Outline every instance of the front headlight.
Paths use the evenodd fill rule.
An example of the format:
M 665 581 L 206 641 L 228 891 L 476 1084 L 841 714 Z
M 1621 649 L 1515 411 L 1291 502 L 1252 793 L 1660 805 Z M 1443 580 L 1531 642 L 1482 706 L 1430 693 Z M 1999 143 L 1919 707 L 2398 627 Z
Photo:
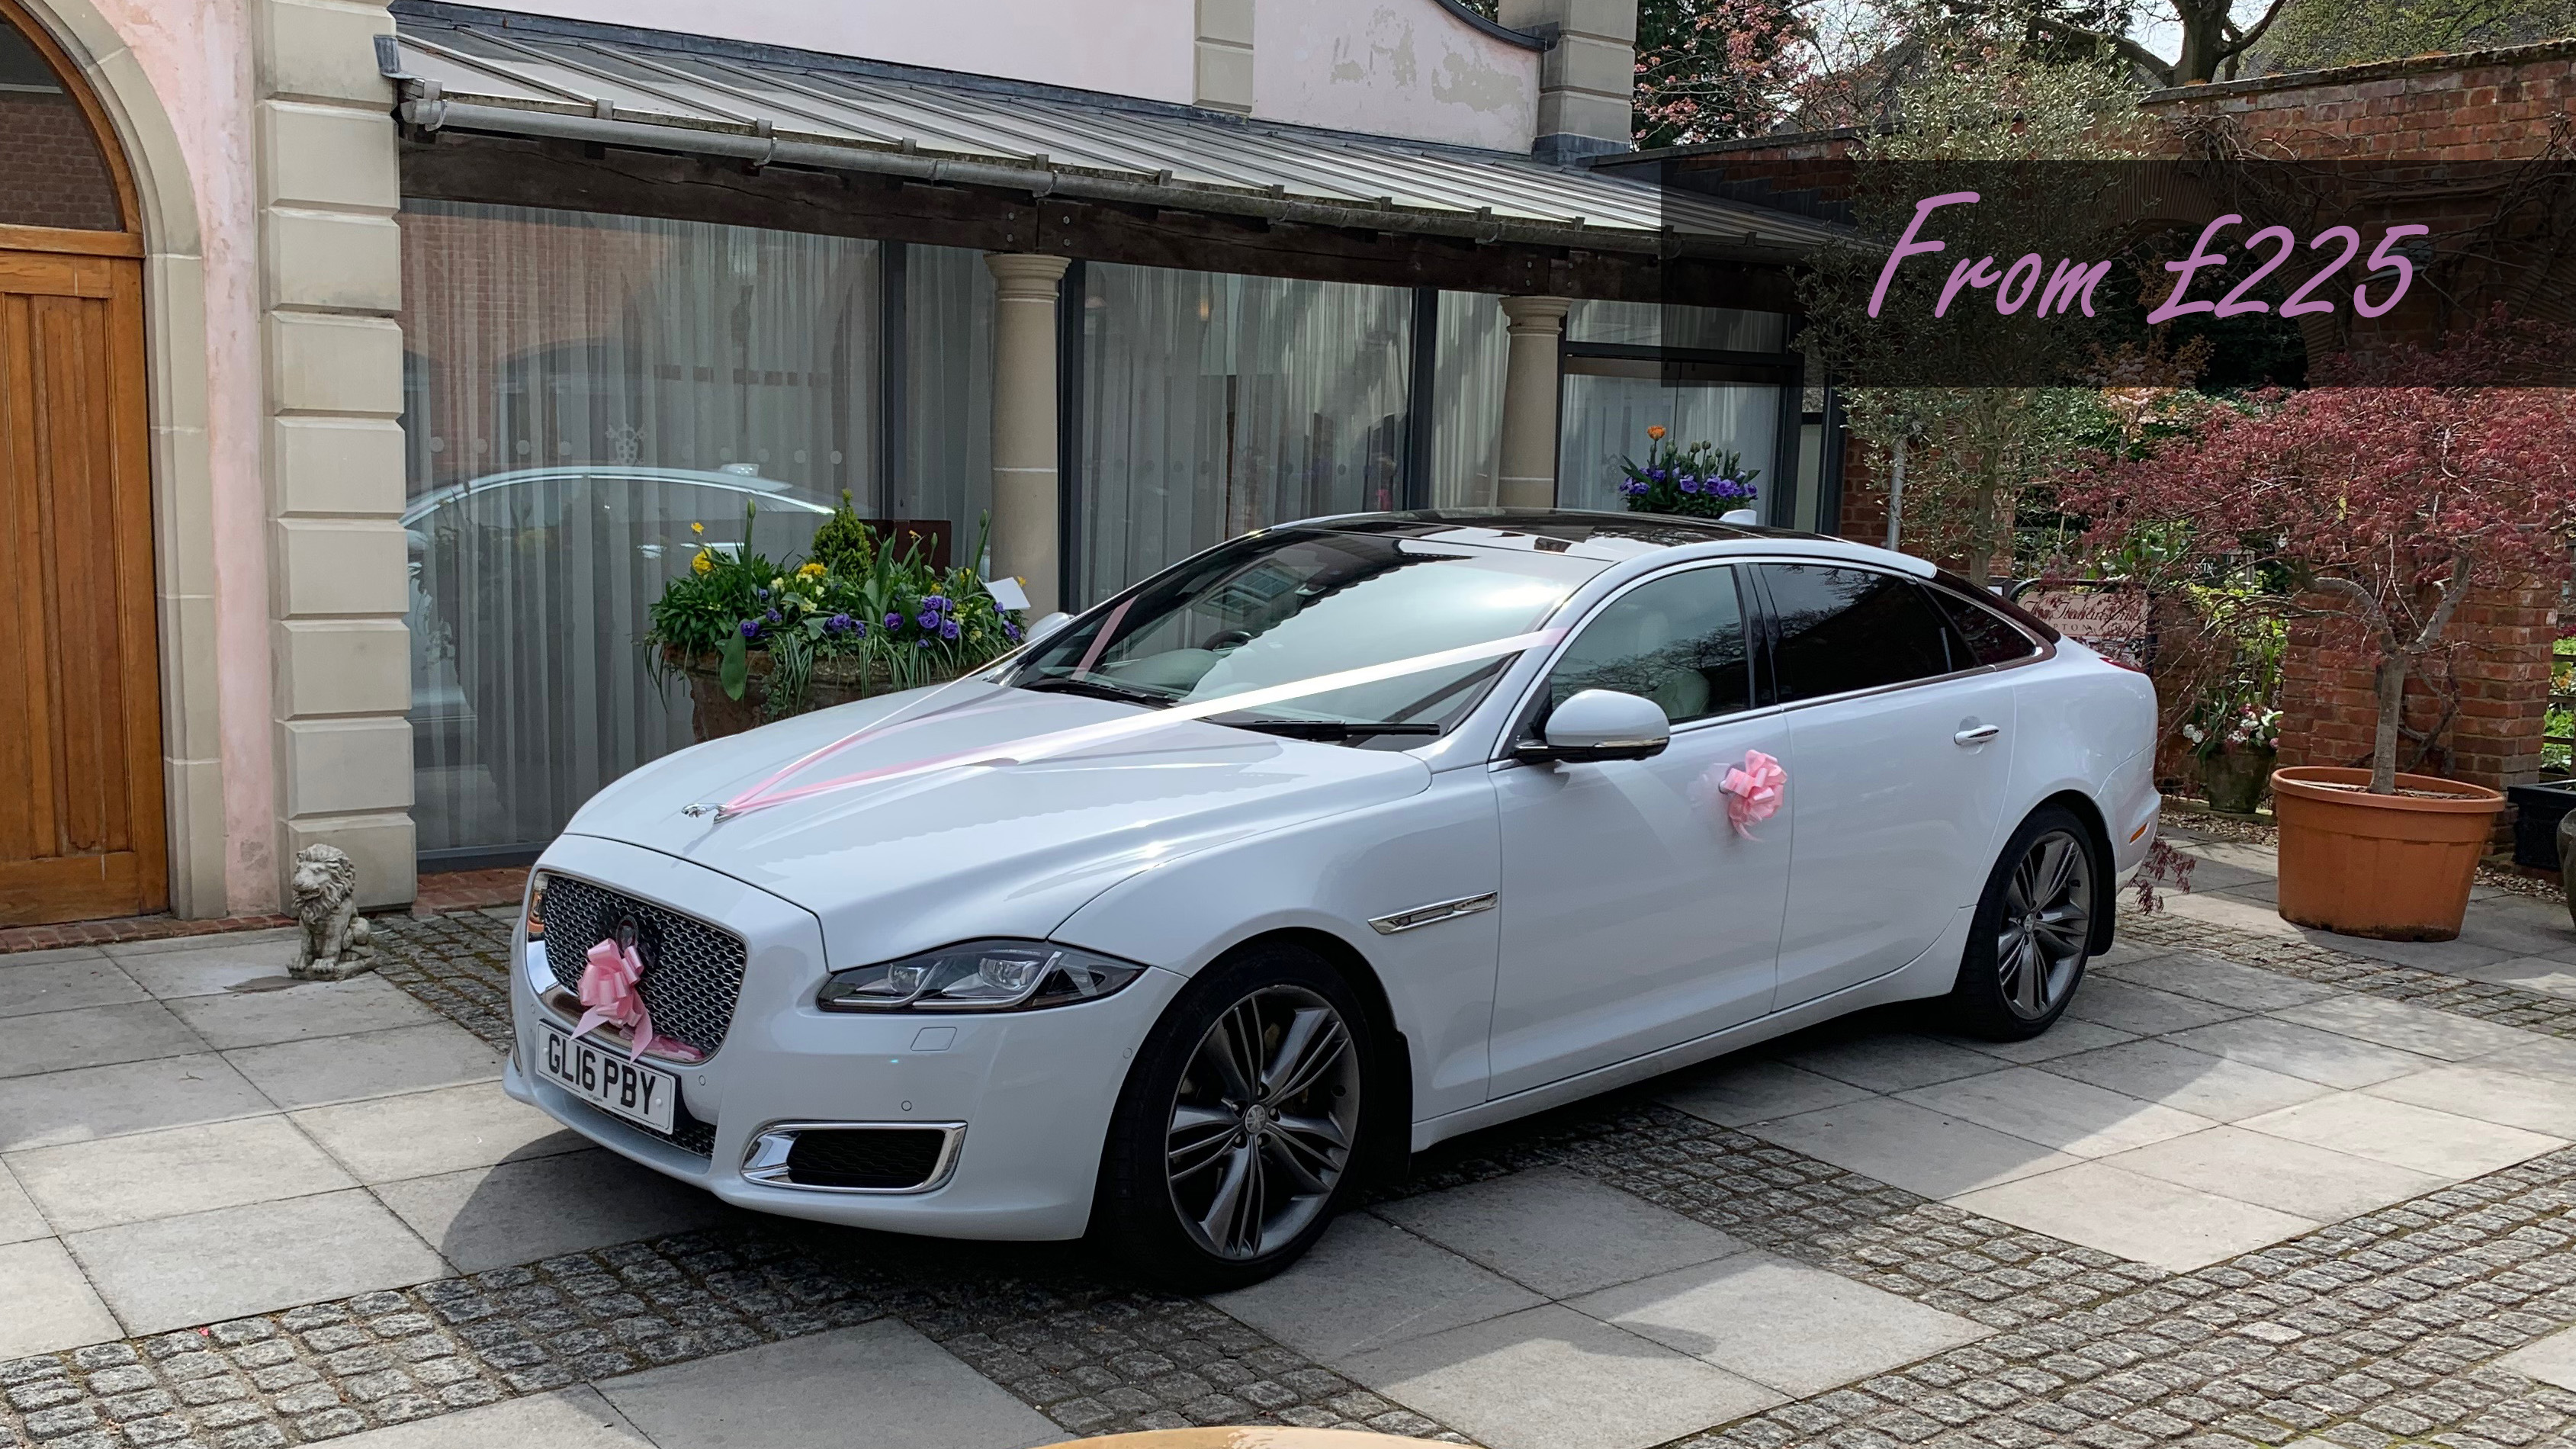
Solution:
M 991 1011 L 1043 1008 L 1105 997 L 1134 981 L 1145 967 L 1042 941 L 988 940 L 964 943 L 893 962 L 855 968 L 831 974 L 818 994 L 816 1004 L 826 1011 L 873 1012 L 904 1010 L 941 1011 Z
M 537 871 L 531 875 L 527 892 L 524 919 L 527 939 L 540 942 L 544 936 L 543 908 L 548 882 L 547 872 Z

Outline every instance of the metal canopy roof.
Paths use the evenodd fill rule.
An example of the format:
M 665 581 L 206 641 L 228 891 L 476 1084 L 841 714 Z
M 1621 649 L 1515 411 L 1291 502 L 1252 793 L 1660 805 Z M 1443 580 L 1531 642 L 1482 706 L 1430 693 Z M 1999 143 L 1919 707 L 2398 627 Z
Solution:
M 715 54 L 674 34 L 668 46 L 486 24 L 446 24 L 403 18 L 398 36 L 379 37 L 380 68 L 400 86 L 402 120 L 422 130 L 456 129 L 736 158 L 755 164 L 888 173 L 917 179 L 1317 224 L 1630 252 L 1665 252 L 1785 263 L 1799 259 L 1840 229 L 1802 217 L 1509 155 L 1253 122 L 1214 113 L 889 75 L 884 65 L 839 69 L 823 56 Z

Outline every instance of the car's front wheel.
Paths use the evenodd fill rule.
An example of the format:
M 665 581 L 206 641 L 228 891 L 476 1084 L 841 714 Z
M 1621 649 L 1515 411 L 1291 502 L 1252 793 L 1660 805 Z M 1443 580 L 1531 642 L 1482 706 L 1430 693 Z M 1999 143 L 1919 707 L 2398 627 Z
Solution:
M 1951 1009 L 1964 1031 L 1993 1040 L 2021 1040 L 2041 1034 L 2063 1014 L 2083 976 L 2099 913 L 2112 909 L 2109 876 L 2091 833 L 2077 816 L 2061 806 L 2046 806 L 2026 820 L 2002 852 L 1973 917 L 1959 975 L 1950 998 Z
M 1167 1011 L 1131 1068 L 1106 1145 L 1093 1225 L 1137 1269 L 1177 1288 L 1203 1292 L 1251 1284 L 1280 1270 L 1311 1246 L 1353 1184 L 1376 1048 L 1369 1021 L 1342 977 L 1312 953 L 1284 943 L 1253 947 L 1210 966 Z

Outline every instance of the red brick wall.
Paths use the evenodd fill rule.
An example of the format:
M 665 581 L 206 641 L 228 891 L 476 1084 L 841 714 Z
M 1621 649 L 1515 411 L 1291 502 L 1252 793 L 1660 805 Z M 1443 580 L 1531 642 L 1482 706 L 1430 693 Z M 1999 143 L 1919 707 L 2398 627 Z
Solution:
M 0 90 L 0 188 L 0 224 L 93 230 L 115 230 L 123 227 L 113 182 L 78 103 L 66 94 Z
M 2440 55 L 2155 92 L 2141 103 L 2148 112 L 2174 120 L 2213 115 L 2233 116 L 2259 151 L 2281 148 L 2303 159 L 2506 160 L 2537 157 L 2548 148 L 2552 120 L 2576 110 L 2576 39 L 2455 55 Z

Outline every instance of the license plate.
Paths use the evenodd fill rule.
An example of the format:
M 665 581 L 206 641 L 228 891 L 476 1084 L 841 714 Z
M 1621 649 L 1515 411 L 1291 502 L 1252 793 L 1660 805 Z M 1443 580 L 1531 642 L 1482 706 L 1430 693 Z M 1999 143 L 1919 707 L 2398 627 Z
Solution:
M 672 1131 L 679 1089 L 677 1076 L 627 1059 L 623 1053 L 566 1034 L 550 1026 L 542 1026 L 541 1072 L 551 1081 L 605 1111 L 667 1133 Z

